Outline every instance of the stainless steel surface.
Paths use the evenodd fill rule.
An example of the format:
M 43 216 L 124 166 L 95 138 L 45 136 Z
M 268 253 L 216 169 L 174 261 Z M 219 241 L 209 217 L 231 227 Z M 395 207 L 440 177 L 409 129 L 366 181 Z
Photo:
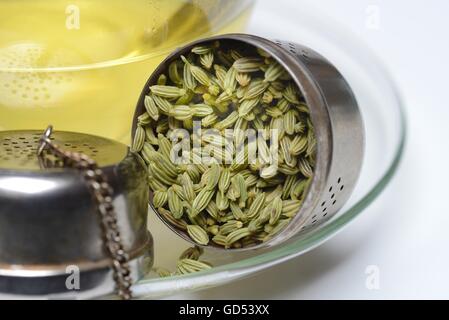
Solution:
M 96 264 L 90 269 L 84 269 L 80 270 L 80 290 L 69 290 L 66 286 L 66 281 L 73 273 L 73 265 L 68 265 L 64 264 L 59 266 L 57 271 L 41 270 L 12 270 L 12 272 L 6 272 L 0 276 L 0 299 L 77 299 L 93 299 L 107 295 L 111 298 L 117 298 L 114 294 L 115 286 L 113 279 L 113 272 L 108 261 Z M 150 250 L 142 248 L 141 253 L 135 258 L 129 261 L 132 279 L 138 279 L 143 276 L 145 272 L 150 266 L 152 259 L 148 254 Z M 144 245 L 148 248 L 152 247 L 152 241 L 150 236 L 149 242 Z M 143 253 L 148 256 L 142 258 Z
M 102 238 L 103 248 L 107 253 L 111 261 L 111 267 L 115 284 L 114 292 L 123 300 L 130 300 L 132 296 L 131 286 L 133 282 L 129 265 L 129 255 L 126 251 L 123 244 L 121 231 L 118 225 L 117 216 L 117 212 L 113 203 L 113 198 L 114 190 L 109 182 L 107 177 L 97 162 L 85 154 L 68 150 L 51 140 L 53 129 L 52 125 L 49 125 L 41 136 L 37 154 L 42 165 L 45 166 L 46 162 L 51 162 L 52 167 L 57 166 L 77 169 L 80 175 L 82 175 L 91 195 L 95 202 L 99 222 L 102 234 Z
M 38 131 L 0 131 L 0 293 L 35 295 L 71 295 L 65 285 L 67 266 L 75 265 L 80 271 L 81 286 L 77 296 L 112 292 L 114 284 L 110 271 L 111 262 L 103 247 L 102 234 L 98 219 L 96 203 L 92 197 L 84 179 L 77 169 L 59 168 L 43 168 L 36 155 L 39 139 L 42 133 Z M 152 255 L 152 240 L 146 228 L 148 189 L 146 185 L 146 172 L 136 156 L 129 152 L 125 145 L 101 137 L 69 132 L 55 132 L 51 140 L 70 150 L 84 153 L 96 161 L 106 176 L 113 189 L 113 204 L 116 210 L 124 247 L 133 262 L 131 264 L 132 274 L 137 276 L 142 258 L 146 258 L 146 263 L 151 265 Z
M 259 245 L 241 249 L 231 249 L 232 251 L 251 250 L 258 248 L 270 247 L 293 238 L 303 232 L 312 232 L 326 221 L 336 214 L 350 196 L 359 175 L 362 163 L 364 150 L 364 130 L 362 118 L 356 100 L 350 87 L 344 78 L 334 66 L 325 58 L 313 50 L 301 45 L 284 41 L 271 41 L 257 36 L 242 34 L 230 34 L 198 40 L 180 48 L 167 57 L 152 74 L 145 85 L 137 104 L 133 125 L 133 135 L 137 124 L 137 116 L 145 111 L 144 102 L 145 95 L 149 93 L 149 86 L 156 84 L 159 75 L 167 70 L 170 63 L 195 46 L 217 40 L 229 46 L 242 46 L 248 45 L 260 48 L 271 54 L 290 74 L 302 92 L 308 105 L 317 140 L 317 160 L 314 175 L 303 203 L 298 213 L 284 230 L 270 240 Z M 185 232 L 174 227 L 166 221 L 158 214 L 167 226 L 184 239 L 193 243 Z

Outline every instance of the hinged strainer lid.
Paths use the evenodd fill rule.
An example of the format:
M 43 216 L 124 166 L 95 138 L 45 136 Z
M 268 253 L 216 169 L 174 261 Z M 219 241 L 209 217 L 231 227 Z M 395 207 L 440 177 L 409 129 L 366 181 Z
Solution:
M 0 132 L 0 170 L 7 169 L 25 171 L 40 171 L 44 170 L 48 172 L 48 168 L 43 168 L 38 159 L 36 152 L 42 132 L 40 131 L 28 130 L 26 131 L 6 131 Z M 70 151 L 79 152 L 85 154 L 96 161 L 102 167 L 113 165 L 118 163 L 126 157 L 128 152 L 127 146 L 107 139 L 96 136 L 71 132 L 54 132 L 51 138 L 62 147 Z

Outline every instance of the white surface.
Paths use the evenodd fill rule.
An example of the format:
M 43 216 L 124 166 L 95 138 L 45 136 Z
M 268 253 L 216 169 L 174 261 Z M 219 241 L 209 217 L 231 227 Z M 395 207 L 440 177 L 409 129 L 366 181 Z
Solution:
M 415 1 L 397 0 L 321 0 L 312 2 L 320 6 L 322 11 L 339 21 L 363 39 L 384 62 L 394 76 L 405 100 L 408 122 L 408 139 L 404 158 L 399 170 L 392 183 L 376 201 L 351 225 L 330 241 L 309 253 L 253 277 L 220 287 L 189 294 L 178 295 L 171 298 L 184 299 L 348 299 L 449 298 L 449 106 L 447 101 L 449 66 L 449 43 L 447 39 L 449 2 L 442 0 Z M 280 8 L 289 0 L 259 0 L 251 22 L 249 32 L 258 30 L 261 26 L 258 17 L 268 10 L 273 10 L 273 2 Z M 379 289 L 368 289 L 366 272 L 373 264 L 379 270 Z M 295 1 L 298 11 L 305 1 Z M 289 10 L 282 14 L 295 16 L 295 12 Z M 273 29 L 282 23 L 274 22 Z

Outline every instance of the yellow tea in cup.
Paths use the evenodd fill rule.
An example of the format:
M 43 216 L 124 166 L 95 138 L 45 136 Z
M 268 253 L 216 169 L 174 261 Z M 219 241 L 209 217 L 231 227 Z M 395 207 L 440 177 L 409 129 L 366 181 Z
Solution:
M 252 1 L 230 0 L 152 0 L 76 0 L 70 1 L 48 0 L 24 0 L 16 1 L 0 0 L 0 130 L 23 129 L 43 129 L 50 123 L 58 129 L 96 134 L 129 143 L 132 117 L 139 94 L 148 76 L 163 58 L 175 47 L 200 37 L 221 33 L 242 31 L 249 13 Z

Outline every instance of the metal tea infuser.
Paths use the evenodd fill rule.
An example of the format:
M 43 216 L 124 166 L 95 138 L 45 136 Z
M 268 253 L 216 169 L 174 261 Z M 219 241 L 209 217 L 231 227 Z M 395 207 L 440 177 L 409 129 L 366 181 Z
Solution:
M 53 297 L 58 298 L 89 298 L 114 292 L 124 299 L 132 298 L 132 285 L 152 262 L 152 239 L 146 227 L 147 208 L 153 199 L 147 183 L 147 172 L 138 155 L 130 152 L 127 146 L 101 137 L 72 132 L 52 131 L 51 127 L 44 132 L 32 130 L 0 132 L 0 294 Z M 217 40 L 228 46 L 244 45 L 263 49 L 285 68 L 301 91 L 309 108 L 317 142 L 315 170 L 299 211 L 285 228 L 271 239 L 256 245 L 237 249 L 226 249 L 211 245 L 207 246 L 232 252 L 272 247 L 307 232 L 315 232 L 324 222 L 333 217 L 349 198 L 360 173 L 364 150 L 364 131 L 362 118 L 352 90 L 338 70 L 325 58 L 310 48 L 294 43 L 267 40 L 253 35 L 229 34 L 195 41 L 176 50 L 167 57 L 150 76 L 139 98 L 133 121 L 132 136 L 137 126 L 137 117 L 145 111 L 144 100 L 150 86 L 156 84 L 160 75 L 166 71 L 170 63 L 200 44 L 207 44 Z M 80 271 L 80 289 L 71 290 L 66 286 L 74 269 Z M 153 208 L 156 213 L 169 228 L 184 239 L 193 243 L 187 233 L 171 225 Z
M 244 34 L 228 34 L 199 40 L 186 45 L 176 50 L 165 59 L 152 74 L 145 85 L 137 105 L 133 123 L 133 136 L 137 125 L 137 117 L 145 111 L 145 97 L 150 91 L 149 87 L 156 84 L 159 76 L 167 71 L 170 63 L 189 53 L 193 47 L 201 45 L 213 45 L 213 42 L 219 40 L 221 46 L 232 48 L 238 48 L 242 46 L 249 46 L 261 49 L 266 52 L 285 68 L 301 91 L 309 108 L 311 120 L 314 126 L 317 143 L 315 171 L 299 211 L 284 229 L 268 241 L 248 247 L 228 249 L 212 244 L 206 246 L 232 251 L 253 250 L 259 248 L 267 248 L 284 242 L 305 232 L 314 232 L 326 221 L 335 215 L 348 199 L 355 185 L 361 169 L 364 150 L 364 130 L 362 118 L 354 95 L 349 85 L 339 71 L 323 56 L 311 49 L 299 44 L 283 41 L 272 41 L 256 36 Z M 182 238 L 196 245 L 201 246 L 191 240 L 187 232 L 176 227 L 159 214 L 157 209 L 152 209 L 168 227 Z
M 41 296 L 57 298 L 86 298 L 115 293 L 122 299 L 130 299 L 132 295 L 131 286 L 152 262 L 152 239 L 146 227 L 148 192 L 145 180 L 145 171 L 141 164 L 125 145 L 100 137 L 70 132 L 52 132 L 51 125 L 44 133 L 30 130 L 0 132 L 0 295 L 5 293 L 14 296 Z

